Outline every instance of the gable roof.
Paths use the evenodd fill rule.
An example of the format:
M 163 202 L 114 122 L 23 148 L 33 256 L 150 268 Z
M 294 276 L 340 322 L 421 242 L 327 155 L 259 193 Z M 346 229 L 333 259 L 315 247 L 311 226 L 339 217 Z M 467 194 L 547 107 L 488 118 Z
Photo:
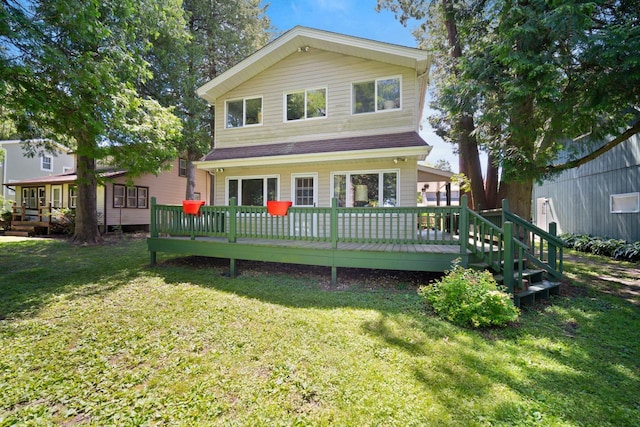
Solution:
M 223 148 L 216 148 L 199 161 L 195 163 L 199 169 L 239 166 L 248 166 L 272 164 L 307 163 L 323 161 L 376 158 L 400 156 L 404 157 L 413 155 L 425 158 L 432 148 L 415 132 L 405 132 L 392 134 L 381 134 L 320 140 L 303 141 L 252 146 L 246 146 Z
M 431 55 L 423 50 L 320 30 L 300 26 L 296 26 L 231 68 L 197 89 L 197 94 L 213 105 L 218 97 L 224 94 L 295 52 L 309 48 L 313 48 L 371 60 L 393 64 L 415 69 L 418 76 L 428 80 L 428 72 L 431 62 Z

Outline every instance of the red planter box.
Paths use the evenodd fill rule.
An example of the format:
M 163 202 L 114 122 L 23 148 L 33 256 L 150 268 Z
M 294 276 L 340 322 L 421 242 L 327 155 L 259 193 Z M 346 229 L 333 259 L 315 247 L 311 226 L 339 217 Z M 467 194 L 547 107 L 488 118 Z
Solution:
M 197 200 L 183 200 L 183 210 L 185 214 L 190 214 L 194 215 L 199 214 L 199 208 L 205 204 L 205 201 Z
M 292 201 L 267 201 L 267 210 L 269 214 L 276 216 L 286 216 L 288 212 L 288 208 L 292 206 Z

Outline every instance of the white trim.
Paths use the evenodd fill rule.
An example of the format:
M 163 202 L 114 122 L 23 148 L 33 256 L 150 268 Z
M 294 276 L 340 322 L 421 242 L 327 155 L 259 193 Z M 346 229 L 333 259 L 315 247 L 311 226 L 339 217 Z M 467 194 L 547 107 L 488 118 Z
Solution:
M 49 172 L 53 172 L 54 167 L 53 162 L 53 155 L 49 155 L 43 152 L 40 156 L 40 167 L 42 171 Z M 44 162 L 45 158 L 51 159 L 49 161 L 50 166 L 48 169 L 44 167 Z
M 316 49 L 392 64 L 415 69 L 418 75 L 428 73 L 432 57 L 427 51 L 415 48 L 397 45 L 304 27 L 298 26 L 290 30 L 250 56 L 203 85 L 196 90 L 197 94 L 213 105 L 218 97 L 292 54 L 306 55 L 307 48 Z M 298 52 L 299 48 L 305 52 Z
M 296 178 L 313 178 L 313 207 L 318 206 L 318 172 L 312 172 L 310 173 L 291 173 L 291 201 L 293 202 L 293 206 L 300 206 L 309 207 L 309 205 L 296 205 Z
M 249 127 L 263 126 L 264 112 L 264 98 L 262 94 L 257 96 L 250 96 L 235 98 L 229 98 L 224 101 L 224 124 L 223 129 L 239 129 Z M 230 127 L 228 125 L 228 102 L 236 102 L 241 100 L 243 104 L 243 109 L 242 126 Z M 261 99 L 260 122 L 255 124 L 246 124 L 246 106 L 247 100 L 253 100 L 256 99 Z
M 640 213 L 640 192 L 633 192 L 631 193 L 614 194 L 610 195 L 610 213 L 614 214 L 635 213 Z M 614 198 L 631 198 L 631 204 L 634 203 L 633 199 L 635 196 L 635 207 L 631 206 L 631 210 L 614 210 Z
M 254 166 L 295 164 L 359 160 L 402 157 L 410 158 L 414 156 L 418 157 L 418 160 L 424 160 L 431 150 L 433 146 L 426 146 L 412 147 L 392 148 L 372 150 L 356 150 L 325 153 L 298 154 L 294 155 L 271 156 L 209 161 L 203 161 L 193 162 L 198 169 L 208 170 L 218 168 L 227 168 L 241 166 L 245 166 L 249 167 Z M 251 150 L 250 145 L 246 149 Z
M 229 206 L 229 180 L 238 180 L 238 189 L 239 197 L 242 193 L 242 180 L 263 179 L 264 184 L 263 191 L 263 198 L 264 206 L 266 206 L 266 202 L 268 199 L 268 195 L 267 193 L 268 189 L 267 180 L 270 178 L 276 178 L 276 200 L 280 200 L 280 174 L 274 174 L 270 175 L 243 175 L 229 176 L 225 177 L 225 205 Z M 241 200 L 238 198 L 237 202 L 240 207 L 241 204 Z
M 63 185 L 61 184 L 53 184 L 52 186 L 51 184 L 51 189 L 50 200 L 52 207 L 57 208 L 61 208 L 64 206 Z M 59 190 L 59 199 L 54 198 L 54 192 L 55 190 Z
M 402 75 L 393 75 L 391 76 L 385 76 L 351 82 L 350 112 L 351 116 L 357 116 L 369 114 L 397 112 L 402 111 L 404 107 L 403 96 L 403 80 Z M 379 110 L 377 101 L 378 95 L 378 81 L 385 80 L 390 80 L 393 79 L 399 79 L 399 94 L 400 106 L 397 108 L 385 109 Z M 374 85 L 374 111 L 358 113 L 354 113 L 354 85 L 361 83 L 369 83 L 373 81 Z
M 378 174 L 379 178 L 378 195 L 378 202 L 383 201 L 384 197 L 383 187 L 380 183 L 384 173 L 396 173 L 396 207 L 402 206 L 400 197 L 401 195 L 401 169 L 374 169 L 372 170 L 360 170 L 338 171 L 332 171 L 330 174 L 330 199 L 334 198 L 335 190 L 334 186 L 335 184 L 335 175 L 346 175 L 346 196 L 345 203 L 347 207 L 351 207 L 354 205 L 353 200 L 351 200 L 350 176 L 355 175 L 374 174 Z
M 305 89 L 299 89 L 287 91 L 283 91 L 283 123 L 293 123 L 306 121 L 311 120 L 326 119 L 329 114 L 328 110 L 329 100 L 329 95 L 328 86 L 321 86 Z M 325 115 L 317 117 L 308 117 L 307 106 L 307 93 L 310 91 L 315 91 L 318 90 L 325 90 Z M 288 120 L 287 115 L 287 96 L 290 94 L 299 93 L 304 92 L 304 117 L 300 118 L 301 119 Z

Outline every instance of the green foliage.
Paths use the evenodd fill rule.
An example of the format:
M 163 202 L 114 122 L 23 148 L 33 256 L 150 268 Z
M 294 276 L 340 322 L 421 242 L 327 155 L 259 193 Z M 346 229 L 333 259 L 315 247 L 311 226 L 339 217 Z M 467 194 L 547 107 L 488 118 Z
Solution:
M 75 210 L 67 208 L 61 208 L 59 209 L 54 209 L 52 214 L 52 218 L 50 230 L 52 234 L 56 234 L 73 235 L 75 231 Z
M 467 269 L 455 264 L 450 272 L 439 281 L 431 285 L 421 287 L 418 292 L 430 305 L 437 314 L 455 324 L 463 326 L 470 326 L 476 328 L 490 326 L 503 326 L 516 320 L 519 315 L 519 309 L 514 306 L 510 295 L 498 286 L 490 272 Z
M 567 242 L 568 247 L 581 252 L 586 252 L 611 257 L 615 259 L 632 261 L 636 260 L 640 260 L 640 241 L 631 243 L 621 239 L 610 239 L 582 234 L 564 234 L 560 237 Z

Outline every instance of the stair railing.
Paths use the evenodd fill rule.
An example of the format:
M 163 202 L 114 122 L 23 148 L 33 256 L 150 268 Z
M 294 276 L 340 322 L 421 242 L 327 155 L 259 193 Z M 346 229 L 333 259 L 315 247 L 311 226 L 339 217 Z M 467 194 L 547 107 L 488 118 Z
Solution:
M 527 221 L 510 211 L 508 202 L 505 198 L 502 203 L 502 208 L 503 222 L 510 222 L 514 224 L 514 237 L 526 247 L 524 254 L 526 260 L 542 270 L 546 271 L 551 278 L 558 280 L 562 277 L 563 269 L 563 249 L 566 245 L 566 242 L 556 236 L 557 232 L 557 227 L 556 223 L 549 223 L 549 233 Z

